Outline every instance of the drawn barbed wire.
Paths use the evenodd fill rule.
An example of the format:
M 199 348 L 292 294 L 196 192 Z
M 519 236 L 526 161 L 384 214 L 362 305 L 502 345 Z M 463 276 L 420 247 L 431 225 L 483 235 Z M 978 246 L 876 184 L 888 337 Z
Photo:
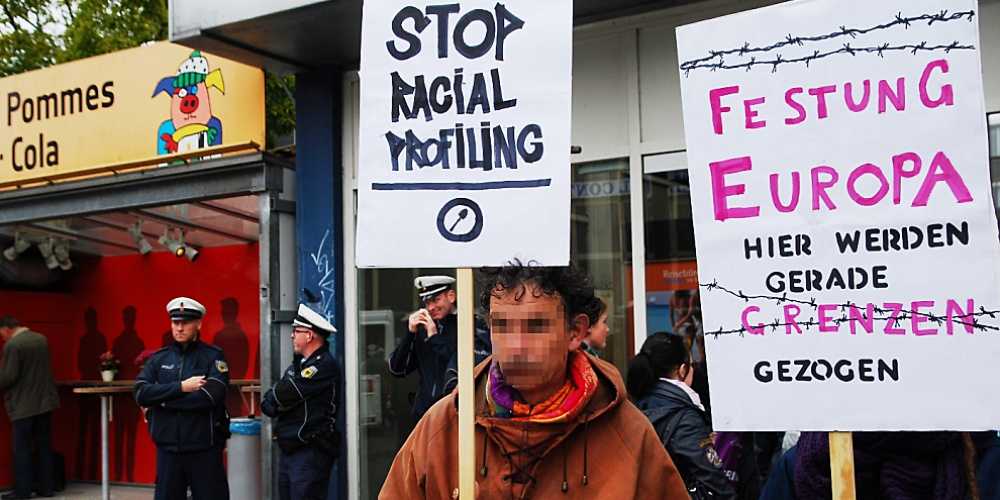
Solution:
M 789 46 L 803 47 L 808 43 L 820 42 L 846 37 L 854 38 L 874 32 L 888 30 L 898 26 L 908 29 L 912 24 L 926 21 L 928 25 L 965 19 L 970 22 L 974 20 L 975 10 L 950 13 L 945 9 L 936 14 L 925 14 L 903 18 L 902 13 L 898 13 L 892 21 L 866 28 L 849 28 L 841 25 L 838 30 L 823 35 L 805 36 L 797 36 L 789 34 L 782 40 L 766 46 L 751 47 L 748 41 L 739 47 L 723 50 L 711 50 L 707 56 L 682 62 L 680 68 L 686 76 L 693 70 L 699 69 L 720 70 L 745 69 L 749 71 L 753 66 L 764 65 L 772 65 L 772 72 L 776 72 L 778 67 L 784 64 L 804 63 L 808 66 L 812 61 L 841 54 L 874 53 L 883 58 L 885 52 L 900 51 L 908 51 L 915 55 L 919 52 L 932 51 L 973 50 L 976 46 L 969 44 L 962 44 L 957 41 L 947 45 L 931 45 L 926 40 L 916 44 L 891 45 L 887 43 L 863 47 L 851 47 L 850 43 L 846 43 L 836 50 L 823 51 L 815 50 L 811 55 L 783 60 L 781 53 L 772 59 L 759 60 L 752 54 L 765 54 Z M 736 55 L 740 57 L 751 56 L 750 61 L 739 64 L 726 64 L 725 56 Z
M 981 305 L 977 312 L 951 315 L 942 315 L 902 309 L 894 315 L 893 310 L 877 306 L 872 306 L 873 315 L 870 320 L 874 322 L 889 322 L 892 327 L 898 326 L 899 322 L 914 317 L 921 317 L 940 326 L 946 321 L 970 327 L 979 331 L 1000 331 L 1000 327 L 983 323 L 979 318 L 986 317 L 994 319 L 1000 317 L 1000 310 L 988 310 Z M 700 283 L 699 286 L 709 292 L 718 290 L 747 302 L 754 301 L 768 301 L 779 305 L 787 303 L 806 306 L 817 311 L 820 305 L 814 297 L 807 300 L 790 297 L 785 292 L 781 296 L 767 295 L 749 295 L 740 290 L 731 290 L 714 280 L 710 283 Z M 779 328 L 796 326 L 809 330 L 822 324 L 813 317 L 803 321 L 784 322 L 776 319 L 762 324 L 764 329 L 775 331 Z M 847 312 L 859 305 L 850 301 L 840 304 L 835 304 L 841 315 L 828 321 L 838 327 L 842 324 L 862 320 L 848 317 Z M 715 336 L 737 334 L 741 336 L 748 334 L 761 335 L 743 326 L 736 328 L 727 329 L 723 327 L 710 331 L 706 330 L 705 334 Z M 866 320 L 870 319 L 865 315 L 867 311 L 867 305 L 861 315 Z

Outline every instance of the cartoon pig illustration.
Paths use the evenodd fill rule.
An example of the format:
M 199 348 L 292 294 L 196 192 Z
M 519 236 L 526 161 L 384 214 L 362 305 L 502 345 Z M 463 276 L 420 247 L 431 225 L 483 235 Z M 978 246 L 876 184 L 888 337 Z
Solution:
M 213 115 L 209 90 L 216 89 L 224 95 L 225 91 L 221 70 L 217 69 L 209 71 L 208 60 L 196 49 L 180 66 L 176 75 L 163 78 L 158 82 L 152 97 L 165 93 L 169 95 L 171 100 L 170 119 L 161 122 L 156 134 L 157 154 L 161 155 L 189 151 L 222 144 L 222 121 Z

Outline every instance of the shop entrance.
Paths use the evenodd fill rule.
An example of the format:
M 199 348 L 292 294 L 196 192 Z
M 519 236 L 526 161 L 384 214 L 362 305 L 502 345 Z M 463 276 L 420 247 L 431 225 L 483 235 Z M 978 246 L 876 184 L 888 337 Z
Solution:
M 282 213 L 292 202 L 282 198 L 293 173 L 288 160 L 264 154 L 249 154 L 160 167 L 148 171 L 0 192 L 0 314 L 12 314 L 26 326 L 48 337 L 53 369 L 60 394 L 60 407 L 53 415 L 53 446 L 62 457 L 67 480 L 101 481 L 101 399 L 73 393 L 73 388 L 101 385 L 101 355 L 114 357 L 119 367 L 111 385 L 131 386 L 145 357 L 173 340 L 164 304 L 175 296 L 190 296 L 207 306 L 199 340 L 222 347 L 232 379 L 226 404 L 232 418 L 259 414 L 259 385 L 270 382 L 270 367 L 279 365 L 280 336 L 274 333 L 285 315 L 268 298 L 280 279 L 272 264 L 281 259 L 278 237 Z M 110 395 L 108 477 L 113 482 L 151 484 L 155 482 L 155 448 L 147 432 L 142 413 L 128 391 Z M 0 453 L 0 486 L 12 484 L 10 453 Z M 0 448 L 10 449 L 10 424 L 0 421 Z

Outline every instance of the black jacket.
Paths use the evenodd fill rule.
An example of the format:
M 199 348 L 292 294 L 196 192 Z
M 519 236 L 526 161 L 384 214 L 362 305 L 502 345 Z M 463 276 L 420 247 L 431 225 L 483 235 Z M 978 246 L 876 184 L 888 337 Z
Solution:
M 339 448 L 339 433 L 336 427 L 336 415 L 339 402 L 337 388 L 340 377 L 339 365 L 329 350 L 329 345 L 325 344 L 307 358 L 297 355 L 280 380 L 266 392 L 262 400 L 261 409 L 264 414 L 275 419 L 273 436 L 283 451 L 290 452 L 306 446 L 315 446 L 331 455 L 337 456 Z
M 229 416 L 226 410 L 226 393 L 229 381 L 228 367 L 221 348 L 195 340 L 184 346 L 175 342 L 157 351 L 148 358 L 134 385 L 135 399 L 140 406 L 149 408 L 146 416 L 150 435 L 159 449 L 171 452 L 189 452 L 205 450 L 215 446 L 222 446 L 229 437 Z M 189 393 L 182 392 L 181 381 L 193 376 L 206 376 L 206 384 L 199 390 Z
M 720 462 L 710 438 L 711 431 L 705 413 L 695 405 L 683 390 L 666 381 L 660 380 L 650 394 L 638 402 L 637 406 L 647 415 L 689 489 L 694 488 L 711 493 L 713 498 L 726 499 L 736 499 L 732 486 L 720 468 Z
M 457 314 L 450 314 L 437 323 L 438 333 L 429 339 L 423 326 L 419 326 L 415 334 L 407 331 L 391 355 L 389 361 L 389 372 L 396 377 L 404 377 L 416 370 L 419 374 L 420 378 L 411 413 L 418 420 L 436 402 L 451 391 L 457 384 Z M 476 364 L 490 355 L 491 347 L 488 333 L 478 324 L 474 346 Z

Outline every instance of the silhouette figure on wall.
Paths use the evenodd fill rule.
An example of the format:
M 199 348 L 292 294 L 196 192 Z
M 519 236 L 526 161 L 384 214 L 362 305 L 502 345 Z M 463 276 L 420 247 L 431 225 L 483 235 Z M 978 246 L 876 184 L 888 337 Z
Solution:
M 140 410 L 131 397 L 114 397 L 114 425 L 115 445 L 112 455 L 116 457 L 114 464 L 114 476 L 119 480 L 134 482 L 136 428 L 140 414 Z M 135 360 L 146 348 L 135 328 L 136 322 L 136 307 L 128 306 L 122 310 L 123 330 L 113 343 L 112 352 L 120 362 L 120 368 L 116 377 L 121 380 L 134 380 L 138 374 L 138 368 L 135 364 Z
M 82 479 L 97 480 L 100 446 L 100 399 L 95 397 L 76 398 L 79 411 L 79 426 L 76 460 L 76 477 Z M 79 342 L 79 348 L 77 352 L 77 367 L 81 380 L 100 380 L 99 359 L 100 355 L 108 350 L 106 336 L 98 330 L 97 313 L 93 307 L 88 307 L 84 314 L 85 331 Z
M 233 296 L 222 299 L 220 309 L 224 327 L 213 336 L 213 343 L 222 349 L 228 364 L 230 380 L 246 379 L 249 360 L 249 342 L 247 336 L 238 321 L 239 303 Z M 244 408 L 240 388 L 230 386 L 227 396 L 227 408 L 232 416 L 241 416 L 246 414 L 248 409 Z

